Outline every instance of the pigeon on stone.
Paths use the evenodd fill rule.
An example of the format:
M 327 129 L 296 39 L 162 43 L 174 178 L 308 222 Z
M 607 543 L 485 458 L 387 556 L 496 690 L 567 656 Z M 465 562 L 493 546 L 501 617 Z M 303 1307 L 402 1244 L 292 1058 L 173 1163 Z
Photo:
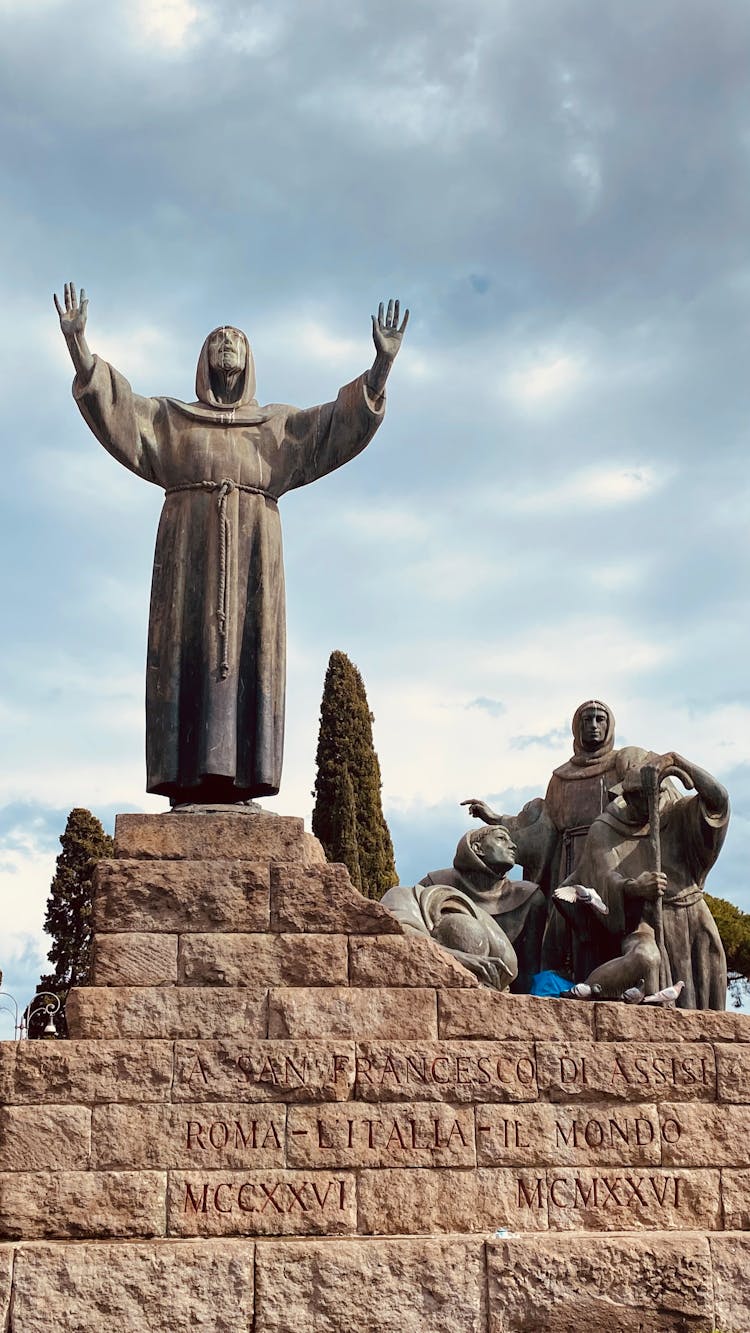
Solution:
M 597 985 L 591 986 L 586 983 L 577 983 L 571 987 L 568 991 L 563 992 L 560 998 L 568 998 L 580 1000 L 588 1000 L 597 998 L 601 994 L 602 988 Z
M 643 1002 L 646 990 L 645 979 L 641 979 L 639 983 L 626 989 L 622 995 L 623 1001 L 628 1004 L 639 1004 Z
M 665 1007 L 673 1007 L 684 988 L 684 981 L 680 980 L 670 986 L 662 989 L 650 996 L 644 997 L 642 1004 L 659 1005 Z
M 553 897 L 567 903 L 582 903 L 602 915 L 608 915 L 609 909 L 596 890 L 579 884 L 561 885 L 554 890 Z

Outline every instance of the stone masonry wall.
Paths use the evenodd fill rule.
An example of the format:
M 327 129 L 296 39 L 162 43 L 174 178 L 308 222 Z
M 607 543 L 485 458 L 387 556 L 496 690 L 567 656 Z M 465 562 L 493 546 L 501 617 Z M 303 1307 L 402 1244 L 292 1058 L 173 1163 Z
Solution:
M 749 1330 L 750 1188 L 750 1019 L 742 1015 L 696 1013 L 508 996 L 486 990 L 431 942 L 406 935 L 388 911 L 353 890 L 344 867 L 327 865 L 300 821 L 267 815 L 183 816 L 119 816 L 114 857 L 98 869 L 92 985 L 74 992 L 68 1002 L 69 1042 L 0 1043 L 0 1328 L 8 1332 L 119 1329 L 386 1330 L 642 1330 Z

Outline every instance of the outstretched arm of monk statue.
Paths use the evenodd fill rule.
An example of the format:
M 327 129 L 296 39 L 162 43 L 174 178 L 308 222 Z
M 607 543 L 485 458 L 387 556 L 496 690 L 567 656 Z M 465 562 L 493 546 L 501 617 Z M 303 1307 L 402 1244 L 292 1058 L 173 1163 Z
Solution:
M 372 366 L 367 375 L 367 385 L 374 397 L 379 397 L 383 394 L 389 373 L 399 349 L 409 318 L 409 309 L 405 311 L 403 319 L 399 327 L 400 306 L 398 300 L 389 300 L 387 310 L 384 315 L 384 303 L 380 303 L 377 317 L 372 316 L 372 329 L 376 355 Z
M 88 379 L 93 369 L 94 361 L 85 336 L 88 302 L 83 287 L 80 292 L 80 298 L 77 299 L 75 285 L 71 282 L 64 285 L 64 308 L 62 308 L 56 294 L 54 294 L 54 302 L 59 316 L 61 330 L 65 338 L 77 376 L 84 380 Z
M 477 798 L 471 798 L 460 802 L 461 806 L 468 806 L 470 816 L 481 820 L 488 825 L 502 825 L 503 821 L 503 817 L 492 810 L 487 803 Z
M 675 752 L 673 756 L 675 766 L 683 771 L 691 781 L 696 792 L 711 816 L 723 816 L 727 813 L 729 806 L 729 797 L 725 788 L 709 773 Z

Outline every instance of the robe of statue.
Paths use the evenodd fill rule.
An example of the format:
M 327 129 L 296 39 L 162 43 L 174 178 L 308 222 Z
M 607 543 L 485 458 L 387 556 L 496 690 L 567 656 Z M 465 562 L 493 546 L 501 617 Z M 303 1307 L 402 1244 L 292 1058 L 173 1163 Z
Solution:
M 680 1007 L 722 1010 L 726 1007 L 727 970 L 726 961 L 718 930 L 703 895 L 706 876 L 719 855 L 726 833 L 730 813 L 712 814 L 698 795 L 678 797 L 673 787 L 662 792 L 660 811 L 661 867 L 668 879 L 663 901 L 664 938 L 673 981 L 682 980 L 685 986 L 677 1002 Z M 630 821 L 624 797 L 617 797 L 593 823 L 574 875 L 576 881 L 596 889 L 609 907 L 609 916 L 596 918 L 586 909 L 577 908 L 582 925 L 576 969 L 582 979 L 591 969 L 620 954 L 623 938 L 636 928 L 641 919 L 655 925 L 654 904 L 624 894 L 624 882 L 653 867 L 648 824 L 637 826 Z
M 237 401 L 228 406 L 215 398 L 209 371 L 207 338 L 201 351 L 196 376 L 196 402 L 139 397 L 116 370 L 97 356 L 90 378 L 74 380 L 73 393 L 83 417 L 103 446 L 124 466 L 167 492 L 156 538 L 148 640 L 146 698 L 147 789 L 179 803 L 191 800 L 191 790 L 212 784 L 228 802 L 279 791 L 283 750 L 286 634 L 281 528 L 277 500 L 284 493 L 312 482 L 351 460 L 368 445 L 384 415 L 384 396 L 372 398 L 363 375 L 341 389 L 335 402 L 305 410 L 276 404 L 260 408 L 255 399 L 255 374 L 251 349 L 245 337 L 246 361 Z

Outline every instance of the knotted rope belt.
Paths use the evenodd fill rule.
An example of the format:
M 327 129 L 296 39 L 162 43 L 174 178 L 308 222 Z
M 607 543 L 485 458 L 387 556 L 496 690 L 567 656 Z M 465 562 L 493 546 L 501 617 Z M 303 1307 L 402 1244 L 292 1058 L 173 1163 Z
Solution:
M 231 530 L 227 509 L 228 496 L 234 491 L 260 495 L 276 504 L 276 499 L 260 487 L 238 483 L 229 478 L 218 481 L 204 481 L 182 484 L 166 489 L 166 496 L 187 491 L 197 491 L 216 492 L 218 505 L 218 581 L 216 613 L 220 655 L 220 678 L 225 679 L 229 672 L 228 650 L 229 626 L 229 570 L 231 547 Z

